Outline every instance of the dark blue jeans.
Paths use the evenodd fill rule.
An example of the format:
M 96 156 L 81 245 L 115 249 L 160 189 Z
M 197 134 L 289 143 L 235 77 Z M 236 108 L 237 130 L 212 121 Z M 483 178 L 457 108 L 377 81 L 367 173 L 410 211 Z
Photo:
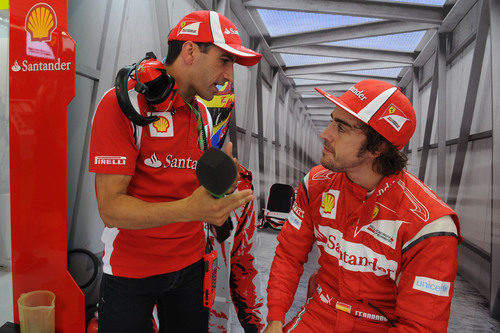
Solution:
M 169 332 L 203 333 L 208 332 L 208 309 L 204 307 L 202 299 L 203 291 L 203 261 L 201 260 L 179 271 L 140 279 L 126 278 L 103 274 L 100 291 L 98 324 L 100 333 L 153 333 L 152 315 L 153 307 L 157 303 L 158 316 L 160 323 L 160 333 Z

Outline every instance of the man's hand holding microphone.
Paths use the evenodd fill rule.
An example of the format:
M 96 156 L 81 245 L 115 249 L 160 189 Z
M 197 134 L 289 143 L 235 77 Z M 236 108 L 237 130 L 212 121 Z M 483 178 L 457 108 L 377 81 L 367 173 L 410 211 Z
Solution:
M 202 156 L 197 164 L 196 172 L 198 180 L 202 186 L 196 189 L 190 196 L 185 199 L 186 208 L 191 212 L 192 220 L 201 220 L 213 225 L 220 227 L 226 223 L 231 212 L 235 209 L 244 205 L 254 199 L 253 191 L 248 189 L 242 191 L 234 192 L 236 188 L 239 175 L 239 165 L 238 160 L 232 157 L 232 143 L 229 142 L 225 148 L 225 153 L 215 148 L 209 148 Z

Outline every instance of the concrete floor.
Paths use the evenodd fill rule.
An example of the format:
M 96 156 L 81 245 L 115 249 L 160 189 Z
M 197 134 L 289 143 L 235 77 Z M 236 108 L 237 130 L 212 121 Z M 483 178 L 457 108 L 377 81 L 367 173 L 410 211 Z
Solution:
M 0 269 L 0 327 L 6 322 L 13 322 L 13 307 L 12 284 L 12 277 L 11 273 Z

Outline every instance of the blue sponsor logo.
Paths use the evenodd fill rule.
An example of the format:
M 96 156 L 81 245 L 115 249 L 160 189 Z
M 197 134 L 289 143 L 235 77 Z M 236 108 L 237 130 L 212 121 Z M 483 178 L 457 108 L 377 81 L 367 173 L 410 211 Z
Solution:
M 416 284 L 418 286 L 432 291 L 441 292 L 448 292 L 449 288 L 449 286 L 440 284 L 436 284 L 423 281 L 417 281 Z
M 302 221 L 301 219 L 297 217 L 293 211 L 294 210 L 292 210 L 289 215 L 288 220 L 289 223 L 298 230 L 300 230 L 301 225 Z
M 413 286 L 414 289 L 440 296 L 446 296 L 446 297 L 450 295 L 450 290 L 451 284 L 450 282 L 442 281 L 420 276 L 416 276 Z

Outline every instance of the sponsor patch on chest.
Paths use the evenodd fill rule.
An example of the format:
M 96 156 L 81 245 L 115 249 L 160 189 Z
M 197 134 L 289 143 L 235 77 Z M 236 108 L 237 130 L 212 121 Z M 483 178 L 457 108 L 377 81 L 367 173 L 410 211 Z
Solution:
M 371 223 L 362 227 L 359 231 L 363 231 L 371 235 L 376 239 L 381 242 L 395 249 L 397 242 L 398 231 L 402 224 L 407 222 L 396 220 L 376 220 Z
M 330 219 L 334 219 L 336 218 L 337 206 L 340 192 L 337 190 L 329 190 L 328 192 L 324 192 L 322 195 L 322 200 L 321 205 L 319 211 L 321 216 Z
M 174 128 L 173 123 L 172 116 L 171 112 L 162 112 L 154 114 L 160 118 L 158 120 L 150 124 L 149 127 L 151 137 L 174 137 Z
M 195 170 L 198 161 L 189 157 L 180 157 L 169 154 L 163 159 L 159 159 L 156 153 L 154 153 L 149 157 L 144 160 L 144 164 L 150 167 L 155 168 L 162 168 L 166 169 L 170 168 L 179 169 L 188 169 Z
M 352 242 L 344 239 L 343 233 L 339 230 L 323 225 L 316 225 L 314 231 L 318 247 L 323 252 L 338 259 L 338 265 L 349 271 L 356 272 L 370 272 L 378 276 L 389 276 L 392 280 L 396 280 L 396 272 L 399 264 L 396 261 L 389 258 L 383 253 L 378 253 L 366 244 Z

